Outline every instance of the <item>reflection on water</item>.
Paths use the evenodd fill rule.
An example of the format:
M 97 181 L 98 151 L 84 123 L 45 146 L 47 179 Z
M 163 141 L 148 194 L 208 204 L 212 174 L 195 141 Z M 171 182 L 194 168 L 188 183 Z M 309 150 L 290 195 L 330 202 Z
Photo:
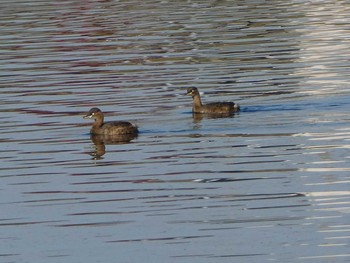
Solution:
M 91 140 L 94 145 L 94 150 L 88 153 L 95 159 L 101 159 L 101 157 L 105 154 L 106 150 L 106 145 L 112 145 L 125 144 L 136 138 L 137 138 L 137 134 L 132 134 L 112 135 L 114 136 L 106 135 L 93 135 L 93 133 L 90 137 Z
M 343 262 L 349 259 L 349 117 L 349 75 L 348 26 L 350 5 L 345 1 L 281 1 L 252 3 L 239 1 L 76 1 L 68 0 L 55 2 L 41 1 L 1 1 L 0 6 L 1 55 L 0 124 L 0 194 L 1 262 L 104 262 L 117 257 L 119 262 L 139 262 L 146 258 L 153 262 L 268 262 Z M 90 125 L 82 121 L 80 114 L 91 107 L 103 107 L 106 111 L 137 123 L 141 132 L 137 138 L 112 138 L 87 135 Z M 241 112 L 221 119 L 216 116 L 192 115 L 190 99 L 184 95 L 184 86 L 197 86 L 203 93 L 203 101 L 235 101 L 241 105 Z
M 205 118 L 213 119 L 220 118 L 227 118 L 236 116 L 234 115 L 239 113 L 220 113 L 221 114 L 215 113 L 192 113 L 192 116 L 195 123 L 197 122 L 198 123 L 202 121 L 204 117 Z

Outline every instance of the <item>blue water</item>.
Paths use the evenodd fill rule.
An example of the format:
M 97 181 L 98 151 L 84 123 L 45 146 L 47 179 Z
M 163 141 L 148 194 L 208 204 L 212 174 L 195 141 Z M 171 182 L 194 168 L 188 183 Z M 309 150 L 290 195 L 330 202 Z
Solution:
M 9 262 L 160 262 L 349 262 L 349 139 L 349 40 L 348 36 L 349 6 L 347 2 L 276 1 L 272 3 L 224 1 L 181 2 L 153 1 L 144 3 L 133 1 L 65 1 L 55 2 L 43 1 L 5 1 L 0 2 L 1 77 L 0 88 L 0 159 L 0 262 Z M 104 110 L 106 120 L 128 120 L 138 125 L 141 134 L 129 143 L 99 142 L 95 145 L 88 134 L 92 121 L 81 118 L 92 106 Z M 191 98 L 184 94 L 189 86 L 198 86 L 204 103 L 216 101 L 235 101 L 241 105 L 242 111 L 229 118 L 193 118 L 191 111 Z

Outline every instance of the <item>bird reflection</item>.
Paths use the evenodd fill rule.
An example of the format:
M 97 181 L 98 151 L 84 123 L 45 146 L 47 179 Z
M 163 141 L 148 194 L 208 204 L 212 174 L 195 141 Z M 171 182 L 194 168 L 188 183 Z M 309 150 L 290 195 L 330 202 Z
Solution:
M 219 113 L 221 114 L 215 113 L 192 113 L 193 120 L 195 123 L 199 123 L 200 122 L 205 118 L 210 119 L 225 118 L 234 117 L 235 115 L 235 113 Z
M 94 145 L 94 150 L 87 153 L 90 155 L 96 160 L 102 159 L 106 152 L 106 145 L 110 145 L 123 144 L 129 143 L 129 142 L 137 137 L 137 135 L 133 134 L 128 134 L 120 135 L 116 136 L 116 135 L 112 136 L 108 135 L 97 135 L 91 134 L 90 138 Z

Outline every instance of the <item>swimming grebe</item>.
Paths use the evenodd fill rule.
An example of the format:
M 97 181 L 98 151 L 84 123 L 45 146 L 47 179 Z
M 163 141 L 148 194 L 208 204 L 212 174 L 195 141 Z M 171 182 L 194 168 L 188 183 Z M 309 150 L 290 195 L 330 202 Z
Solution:
M 84 118 L 89 119 L 94 119 L 95 121 L 92 126 L 90 133 L 96 135 L 107 135 L 114 136 L 131 134 L 132 135 L 136 135 L 138 134 L 138 130 L 137 126 L 131 123 L 126 121 L 122 121 L 104 122 L 104 116 L 102 112 L 99 108 L 91 108 Z
M 191 87 L 187 89 L 187 93 L 186 95 L 192 96 L 193 100 L 193 104 L 192 111 L 194 113 L 213 114 L 217 114 L 219 115 L 224 114 L 224 115 L 228 114 L 232 114 L 235 112 L 239 111 L 240 107 L 239 105 L 233 102 L 216 102 L 210 103 L 203 105 L 201 101 L 200 95 L 198 89 L 195 87 Z

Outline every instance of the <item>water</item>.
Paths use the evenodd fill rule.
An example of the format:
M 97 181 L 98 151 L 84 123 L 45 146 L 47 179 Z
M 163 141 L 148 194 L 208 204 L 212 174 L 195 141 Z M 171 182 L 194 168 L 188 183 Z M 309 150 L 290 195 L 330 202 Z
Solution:
M 349 4 L 345 1 L 275 1 L 271 2 L 221 1 L 69 1 L 23 1 L 0 2 L 1 77 L 0 176 L 1 211 L 0 218 L 0 262 L 140 262 L 235 262 L 349 262 L 349 253 L 349 142 L 350 138 L 349 117 Z M 129 143 L 93 142 L 88 134 L 91 122 L 81 118 L 89 109 L 98 106 L 106 113 L 106 120 L 130 120 L 140 127 L 140 135 Z M 231 118 L 193 118 L 191 112 L 191 98 L 184 96 L 187 86 L 198 86 L 204 102 L 232 100 L 241 104 L 242 111 Z

